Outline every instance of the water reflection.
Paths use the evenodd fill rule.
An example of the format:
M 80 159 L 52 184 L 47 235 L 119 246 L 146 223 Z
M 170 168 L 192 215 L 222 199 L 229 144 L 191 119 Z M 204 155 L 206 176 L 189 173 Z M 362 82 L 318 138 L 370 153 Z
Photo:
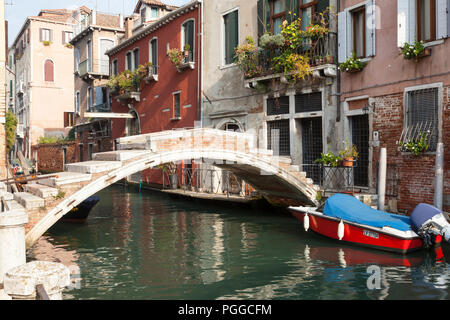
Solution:
M 350 246 L 303 231 L 297 220 L 287 215 L 275 214 L 271 212 L 221 208 L 176 200 L 159 194 L 139 193 L 115 186 L 99 193 L 101 200 L 92 212 L 86 224 L 80 225 L 57 224 L 30 252 L 29 256 L 35 259 L 76 263 L 81 270 L 82 284 L 81 289 L 69 289 L 65 298 L 72 299 L 448 299 L 449 267 L 445 257 L 450 255 L 444 250 L 442 259 L 437 262 L 435 252 L 423 252 L 404 256 Z M 372 265 L 380 266 L 381 272 L 381 290 L 369 290 L 367 284 L 368 276 L 367 267 Z

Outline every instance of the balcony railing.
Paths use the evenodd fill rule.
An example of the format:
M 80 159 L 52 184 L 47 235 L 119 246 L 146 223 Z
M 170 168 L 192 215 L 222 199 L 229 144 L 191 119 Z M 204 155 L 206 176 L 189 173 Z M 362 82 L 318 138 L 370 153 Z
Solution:
M 83 77 L 89 74 L 101 75 L 105 76 L 109 76 L 110 74 L 109 60 L 105 59 L 87 59 L 79 63 L 78 70 L 80 77 Z
M 336 47 L 336 34 L 331 32 L 316 39 L 305 39 L 301 47 L 297 49 L 297 53 L 307 57 L 312 71 L 323 69 L 331 65 L 335 65 L 337 52 Z M 257 71 L 250 72 L 251 70 L 244 72 L 246 81 L 250 83 L 253 79 L 260 78 L 272 78 L 269 76 L 279 75 L 273 66 L 272 59 L 278 56 L 280 53 L 277 49 L 269 50 L 262 50 L 260 49 L 256 52 L 251 53 L 256 55 Z
M 308 178 L 311 178 L 314 182 L 314 184 L 319 185 L 325 193 L 329 192 L 333 193 L 338 192 L 354 192 L 355 188 L 354 183 L 354 167 L 338 166 L 336 167 L 326 166 L 319 164 L 304 164 L 302 171 L 306 172 Z
M 110 104 L 106 103 L 102 103 L 104 104 L 100 104 L 93 106 L 89 107 L 88 112 L 93 113 L 98 113 L 111 112 L 111 109 Z

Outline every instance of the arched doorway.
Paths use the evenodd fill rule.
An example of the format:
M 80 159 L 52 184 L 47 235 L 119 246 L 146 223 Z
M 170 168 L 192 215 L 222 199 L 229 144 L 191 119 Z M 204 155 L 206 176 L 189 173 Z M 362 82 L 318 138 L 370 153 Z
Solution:
M 131 119 L 127 119 L 126 124 L 126 136 L 132 136 L 141 134 L 140 123 L 139 117 L 136 111 L 135 110 L 131 110 L 129 113 L 134 117 Z

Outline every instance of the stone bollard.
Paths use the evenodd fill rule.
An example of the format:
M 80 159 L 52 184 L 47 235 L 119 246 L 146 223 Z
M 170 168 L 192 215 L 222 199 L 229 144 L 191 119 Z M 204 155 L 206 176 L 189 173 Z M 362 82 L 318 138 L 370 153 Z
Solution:
M 18 210 L 16 211 L 11 211 L 0 213 L 0 283 L 2 283 L 4 275 L 7 271 L 14 267 L 22 265 L 26 263 L 25 231 L 25 225 L 28 221 L 28 214 L 24 211 Z
M 35 261 L 13 268 L 6 273 L 4 279 L 4 291 L 15 300 L 36 300 L 36 286 L 42 284 L 51 301 L 52 300 L 62 300 L 62 292 L 65 287 L 71 285 L 70 274 L 70 270 L 62 264 L 58 263 L 43 261 Z

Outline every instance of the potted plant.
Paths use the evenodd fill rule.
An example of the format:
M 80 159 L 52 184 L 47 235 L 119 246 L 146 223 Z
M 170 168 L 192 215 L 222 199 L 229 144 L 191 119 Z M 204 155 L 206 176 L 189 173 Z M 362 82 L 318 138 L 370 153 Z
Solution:
M 399 150 L 402 152 L 411 152 L 413 155 L 418 156 L 423 153 L 427 151 L 428 151 L 429 147 L 428 140 L 429 132 L 424 132 L 418 134 L 417 138 L 411 139 L 405 142 L 399 142 L 400 145 Z
M 256 77 L 261 76 L 262 72 L 262 68 L 258 60 L 259 56 L 259 52 L 257 47 L 254 42 L 253 38 L 250 36 L 246 36 L 246 43 L 236 47 L 235 50 L 234 62 L 244 74 L 244 78 L 247 79 Z
M 183 53 L 177 48 L 173 48 L 168 51 L 169 60 L 176 66 L 179 66 L 181 63 L 182 65 L 183 57 Z
M 417 62 L 420 57 L 421 57 L 429 55 L 431 53 L 431 49 L 429 48 L 425 48 L 423 44 L 423 41 L 416 41 L 412 44 L 405 43 L 403 47 L 399 50 L 403 56 L 403 58 L 408 60 L 411 59 L 415 59 Z
M 335 153 L 329 152 L 327 153 L 321 153 L 321 157 L 315 160 L 314 163 L 320 163 L 325 166 L 337 167 L 341 159 L 342 158 L 338 155 L 333 154 Z
M 50 46 L 51 42 L 52 41 L 42 41 L 43 45 L 46 46 Z
M 185 44 L 184 49 L 184 56 L 187 57 L 189 56 L 189 53 L 191 48 L 189 44 Z
M 366 62 L 362 62 L 360 58 L 357 57 L 355 52 L 353 52 L 351 57 L 347 59 L 348 60 L 344 62 L 339 65 L 339 70 L 343 72 L 358 72 L 362 70 L 367 64 Z
M 350 143 L 346 140 L 344 143 L 344 149 L 340 150 L 339 154 L 343 162 L 343 166 L 348 167 L 353 167 L 353 162 L 355 162 L 359 155 L 356 147 L 354 144 Z

